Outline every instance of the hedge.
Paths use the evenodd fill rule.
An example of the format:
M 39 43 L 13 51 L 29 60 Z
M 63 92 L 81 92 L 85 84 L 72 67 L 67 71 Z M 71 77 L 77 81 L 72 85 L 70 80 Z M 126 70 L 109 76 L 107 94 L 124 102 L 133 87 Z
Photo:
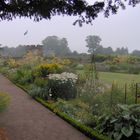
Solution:
M 37 97 L 34 99 L 50 110 L 59 116 L 63 119 L 65 120 L 73 126 L 79 130 L 87 136 L 93 139 L 94 140 L 110 140 L 112 139 L 104 135 L 99 133 L 91 128 L 86 126 L 87 125 L 82 124 L 71 118 L 67 115 L 64 113 L 57 110 L 55 110 L 53 106 L 42 99 L 38 97 Z
M 100 133 L 85 125 L 80 123 L 81 122 L 78 122 L 75 120 L 71 118 L 66 114 L 55 109 L 52 105 L 48 103 L 44 100 L 38 97 L 33 98 L 38 102 L 40 103 L 47 108 L 60 117 L 64 120 L 66 121 L 73 126 L 83 133 L 87 136 L 91 138 L 93 139 L 91 140 L 113 140 L 107 136 L 106 136 L 102 134 L 100 134 Z M 12 83 L 16 84 L 19 88 L 23 89 L 27 94 L 28 92 L 28 90 L 22 85 L 18 84 L 14 82 Z

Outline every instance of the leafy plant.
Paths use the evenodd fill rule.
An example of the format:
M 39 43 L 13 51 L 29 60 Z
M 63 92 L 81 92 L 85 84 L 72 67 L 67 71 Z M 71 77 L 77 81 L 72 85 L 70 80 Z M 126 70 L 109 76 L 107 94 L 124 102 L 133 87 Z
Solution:
M 50 74 L 48 77 L 48 86 L 50 90 L 49 90 L 52 95 L 52 98 L 56 99 L 58 98 L 62 98 L 66 99 L 75 98 L 76 96 L 76 87 L 77 77 L 78 79 L 77 75 L 76 75 L 72 73 L 68 73 L 64 72 L 65 73 L 57 74 Z
M 54 105 L 50 104 L 43 100 L 39 98 L 35 98 L 37 101 L 49 109 L 54 112 L 63 119 L 65 120 L 73 126 L 82 132 L 86 135 L 93 139 L 102 140 L 111 140 L 110 138 L 97 132 L 97 131 L 92 129 L 92 128 L 85 126 L 87 125 L 82 124 L 79 122 L 78 122 L 74 119 L 73 119 L 66 114 L 60 111 L 55 109 Z
M 39 65 L 36 69 L 36 76 L 45 77 L 49 75 L 50 74 L 58 72 L 61 67 L 62 66 L 56 63 L 51 63 L 49 64 L 43 64 Z
M 48 81 L 47 78 L 36 77 L 34 81 L 34 84 L 39 87 L 43 87 L 42 88 L 47 86 Z
M 134 105 L 118 105 L 116 111 L 111 115 L 105 115 L 100 118 L 99 119 L 99 124 L 96 129 L 100 130 L 101 133 L 104 133 L 112 137 L 113 139 L 118 140 L 122 140 L 126 139 L 133 140 L 139 140 L 140 138 L 140 105 L 132 104 Z
M 2 111 L 8 106 L 10 99 L 8 95 L 4 93 L 0 92 L 0 113 Z
M 47 86 L 43 88 L 33 85 L 32 85 L 31 89 L 29 91 L 29 95 L 34 98 L 37 97 L 43 98 L 44 99 L 48 99 L 49 97 L 48 87 Z

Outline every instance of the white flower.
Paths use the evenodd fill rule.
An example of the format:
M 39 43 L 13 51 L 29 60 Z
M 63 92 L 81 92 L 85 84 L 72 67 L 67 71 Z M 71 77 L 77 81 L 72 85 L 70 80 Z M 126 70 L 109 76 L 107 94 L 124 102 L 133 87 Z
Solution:
M 76 74 L 64 72 L 60 74 L 50 74 L 48 78 L 51 80 L 56 80 L 62 83 L 67 83 L 69 81 L 75 84 L 78 78 L 78 76 Z

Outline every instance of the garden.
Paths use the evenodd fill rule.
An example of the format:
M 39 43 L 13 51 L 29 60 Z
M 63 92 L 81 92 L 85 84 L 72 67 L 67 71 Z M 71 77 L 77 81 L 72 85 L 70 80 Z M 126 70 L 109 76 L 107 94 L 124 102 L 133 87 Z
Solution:
M 46 106 L 51 110 L 69 122 L 82 131 L 82 127 L 85 131 L 87 130 L 89 136 L 91 137 L 89 133 L 93 131 L 95 132 L 92 136 L 94 135 L 97 139 L 108 139 L 123 140 L 127 139 L 134 140 L 140 140 L 140 100 L 139 95 L 140 87 L 138 83 L 140 80 L 135 78 L 135 75 L 129 74 L 117 74 L 115 79 L 115 73 L 98 72 L 94 63 L 85 63 L 83 64 L 75 62 L 69 59 L 60 58 L 56 57 L 46 58 L 36 55 L 29 51 L 22 59 L 17 59 L 9 58 L 5 59 L 1 58 L 0 61 L 0 72 L 2 73 L 18 86 L 27 91 L 30 96 L 34 99 Z M 120 82 L 119 79 L 124 79 L 128 78 L 129 79 Z M 121 76 L 116 80 L 119 75 Z M 136 77 L 140 77 L 138 74 Z

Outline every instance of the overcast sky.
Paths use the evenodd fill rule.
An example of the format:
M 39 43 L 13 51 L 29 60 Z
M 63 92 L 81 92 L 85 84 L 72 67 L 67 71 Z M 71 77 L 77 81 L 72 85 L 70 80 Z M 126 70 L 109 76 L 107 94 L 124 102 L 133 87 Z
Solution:
M 73 17 L 66 17 L 68 16 L 62 17 L 54 17 L 50 20 L 43 20 L 39 22 L 34 22 L 33 20 L 27 19 L 18 19 L 11 21 L 1 21 L 0 24 L 0 42 L 3 46 L 7 45 L 10 47 L 14 47 L 19 45 L 20 44 L 24 45 L 31 44 L 41 44 L 41 41 L 48 36 L 56 35 L 57 36 L 61 38 L 65 37 L 68 41 L 69 46 L 71 50 L 76 50 L 79 52 L 85 52 L 87 51 L 85 39 L 87 35 L 99 35 L 102 39 L 102 40 L 101 44 L 105 47 L 111 46 L 114 49 L 118 47 L 123 47 L 121 46 L 127 47 L 131 51 L 135 49 L 139 49 L 140 51 L 140 14 L 139 16 L 140 10 L 140 5 L 138 5 L 134 8 L 130 7 L 130 6 L 125 9 L 127 10 L 123 10 L 119 11 L 117 15 L 113 15 L 108 18 L 104 18 L 102 15 L 97 18 L 93 23 L 93 25 L 88 25 L 84 24 L 83 27 L 79 27 L 78 25 L 74 26 L 72 24 L 75 20 L 77 18 Z M 24 37 L 24 33 L 27 29 L 28 30 L 28 34 Z

